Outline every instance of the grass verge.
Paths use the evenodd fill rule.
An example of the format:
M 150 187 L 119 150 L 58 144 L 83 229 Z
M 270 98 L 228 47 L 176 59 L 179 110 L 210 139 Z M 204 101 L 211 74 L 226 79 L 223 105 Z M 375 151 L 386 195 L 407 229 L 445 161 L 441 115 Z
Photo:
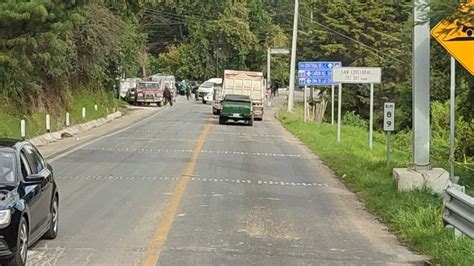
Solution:
M 392 162 L 390 166 L 386 166 L 386 158 L 385 143 L 375 142 L 373 151 L 368 150 L 368 134 L 366 129 L 355 127 L 343 126 L 341 143 L 336 142 L 336 127 L 328 124 L 309 123 L 305 124 L 302 119 L 302 105 L 298 104 L 294 113 L 288 113 L 284 107 L 279 114 L 279 119 L 285 127 L 302 141 L 330 167 L 350 189 L 357 193 L 368 209 L 380 218 L 392 231 L 396 233 L 401 241 L 405 242 L 415 250 L 431 257 L 433 262 L 445 265 L 474 265 L 474 241 L 466 237 L 456 238 L 451 230 L 445 229 L 442 222 L 442 197 L 431 193 L 427 190 L 421 190 L 399 193 L 392 179 L 392 167 L 405 167 L 409 165 L 411 155 L 407 152 L 395 149 L 392 154 Z
M 69 112 L 70 114 L 71 125 L 79 124 L 94 120 L 106 116 L 112 112 L 113 108 L 121 109 L 126 106 L 123 102 L 112 98 L 112 96 L 105 93 L 97 93 L 87 90 L 81 90 L 73 95 L 73 99 L 69 108 L 63 107 L 58 107 L 54 114 L 50 114 L 51 118 L 51 132 L 57 131 L 66 127 L 66 113 Z M 26 124 L 26 138 L 28 139 L 46 133 L 46 112 L 34 113 L 30 115 L 23 115 L 23 112 L 19 110 L 13 110 L 8 106 L 4 106 L 0 108 L 0 137 L 17 138 L 21 138 L 20 129 L 20 121 L 25 118 Z M 82 108 L 86 107 L 86 119 L 82 118 Z M 97 105 L 97 111 L 95 111 L 94 105 Z

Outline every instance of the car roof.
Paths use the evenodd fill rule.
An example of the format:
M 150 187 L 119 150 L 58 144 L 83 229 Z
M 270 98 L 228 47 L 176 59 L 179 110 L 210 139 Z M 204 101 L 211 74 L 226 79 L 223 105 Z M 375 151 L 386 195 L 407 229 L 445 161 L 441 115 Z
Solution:
M 5 138 L 0 138 L 0 148 L 11 148 L 16 149 L 16 147 L 19 147 L 17 146 L 25 141 L 19 139 Z
M 212 78 L 206 81 L 204 82 L 209 82 L 217 84 L 222 84 L 222 78 Z

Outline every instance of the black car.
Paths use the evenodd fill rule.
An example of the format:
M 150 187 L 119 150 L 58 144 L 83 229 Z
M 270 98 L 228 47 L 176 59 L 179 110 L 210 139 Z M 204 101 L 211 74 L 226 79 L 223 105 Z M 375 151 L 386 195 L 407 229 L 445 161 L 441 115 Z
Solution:
M 11 139 L 0 139 L 0 260 L 3 265 L 25 265 L 27 257 L 27 248 L 41 238 L 52 239 L 56 238 L 58 231 L 59 219 L 59 198 L 58 189 L 53 176 L 53 169 L 43 158 L 36 148 L 30 142 Z

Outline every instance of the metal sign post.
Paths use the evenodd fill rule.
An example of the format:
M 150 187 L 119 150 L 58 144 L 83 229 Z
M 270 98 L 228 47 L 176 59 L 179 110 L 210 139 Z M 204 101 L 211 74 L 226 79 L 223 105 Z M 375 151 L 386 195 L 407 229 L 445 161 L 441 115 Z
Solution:
M 307 86 L 305 86 L 304 89 L 304 123 L 308 122 L 307 121 Z
M 387 164 L 388 166 L 390 162 L 391 152 L 391 132 L 394 131 L 394 126 L 395 122 L 394 117 L 395 119 L 395 103 L 391 102 L 388 102 L 384 103 L 384 129 L 387 133 Z
M 334 105 L 335 105 L 334 103 L 335 97 L 334 95 L 335 85 L 332 85 L 331 88 L 331 125 L 334 125 Z
M 455 149 L 455 96 L 456 98 L 455 89 L 456 91 L 455 84 L 455 72 L 456 62 L 454 58 L 455 57 L 451 57 L 451 73 L 450 96 L 450 154 L 449 158 L 450 166 L 450 179 L 451 181 L 455 181 L 455 167 L 454 163 L 455 159 L 454 157 Z
M 339 84 L 338 93 L 338 115 L 337 132 L 337 142 L 340 142 L 341 138 L 341 119 L 342 95 L 342 83 Z
M 369 131 L 369 149 L 372 150 L 373 148 L 373 117 L 374 93 L 374 85 L 372 82 L 370 85 L 370 106 Z
M 367 67 L 368 68 L 354 67 L 342 67 L 338 68 L 333 68 L 333 82 L 339 83 L 339 92 L 338 115 L 338 120 L 337 141 L 340 142 L 341 114 L 341 92 L 343 83 L 354 84 L 370 84 L 370 110 L 369 143 L 369 148 L 372 149 L 373 145 L 373 122 L 374 84 L 380 84 L 382 72 L 381 68 Z

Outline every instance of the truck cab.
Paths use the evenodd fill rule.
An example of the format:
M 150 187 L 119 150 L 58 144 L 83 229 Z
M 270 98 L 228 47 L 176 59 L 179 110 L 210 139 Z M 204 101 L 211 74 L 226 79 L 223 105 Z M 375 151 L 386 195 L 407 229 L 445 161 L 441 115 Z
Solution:
M 222 79 L 220 78 L 212 78 L 201 84 L 197 90 L 198 98 L 201 98 L 203 104 L 207 104 L 207 102 L 213 101 L 214 97 L 214 90 L 217 88 L 222 86 Z

